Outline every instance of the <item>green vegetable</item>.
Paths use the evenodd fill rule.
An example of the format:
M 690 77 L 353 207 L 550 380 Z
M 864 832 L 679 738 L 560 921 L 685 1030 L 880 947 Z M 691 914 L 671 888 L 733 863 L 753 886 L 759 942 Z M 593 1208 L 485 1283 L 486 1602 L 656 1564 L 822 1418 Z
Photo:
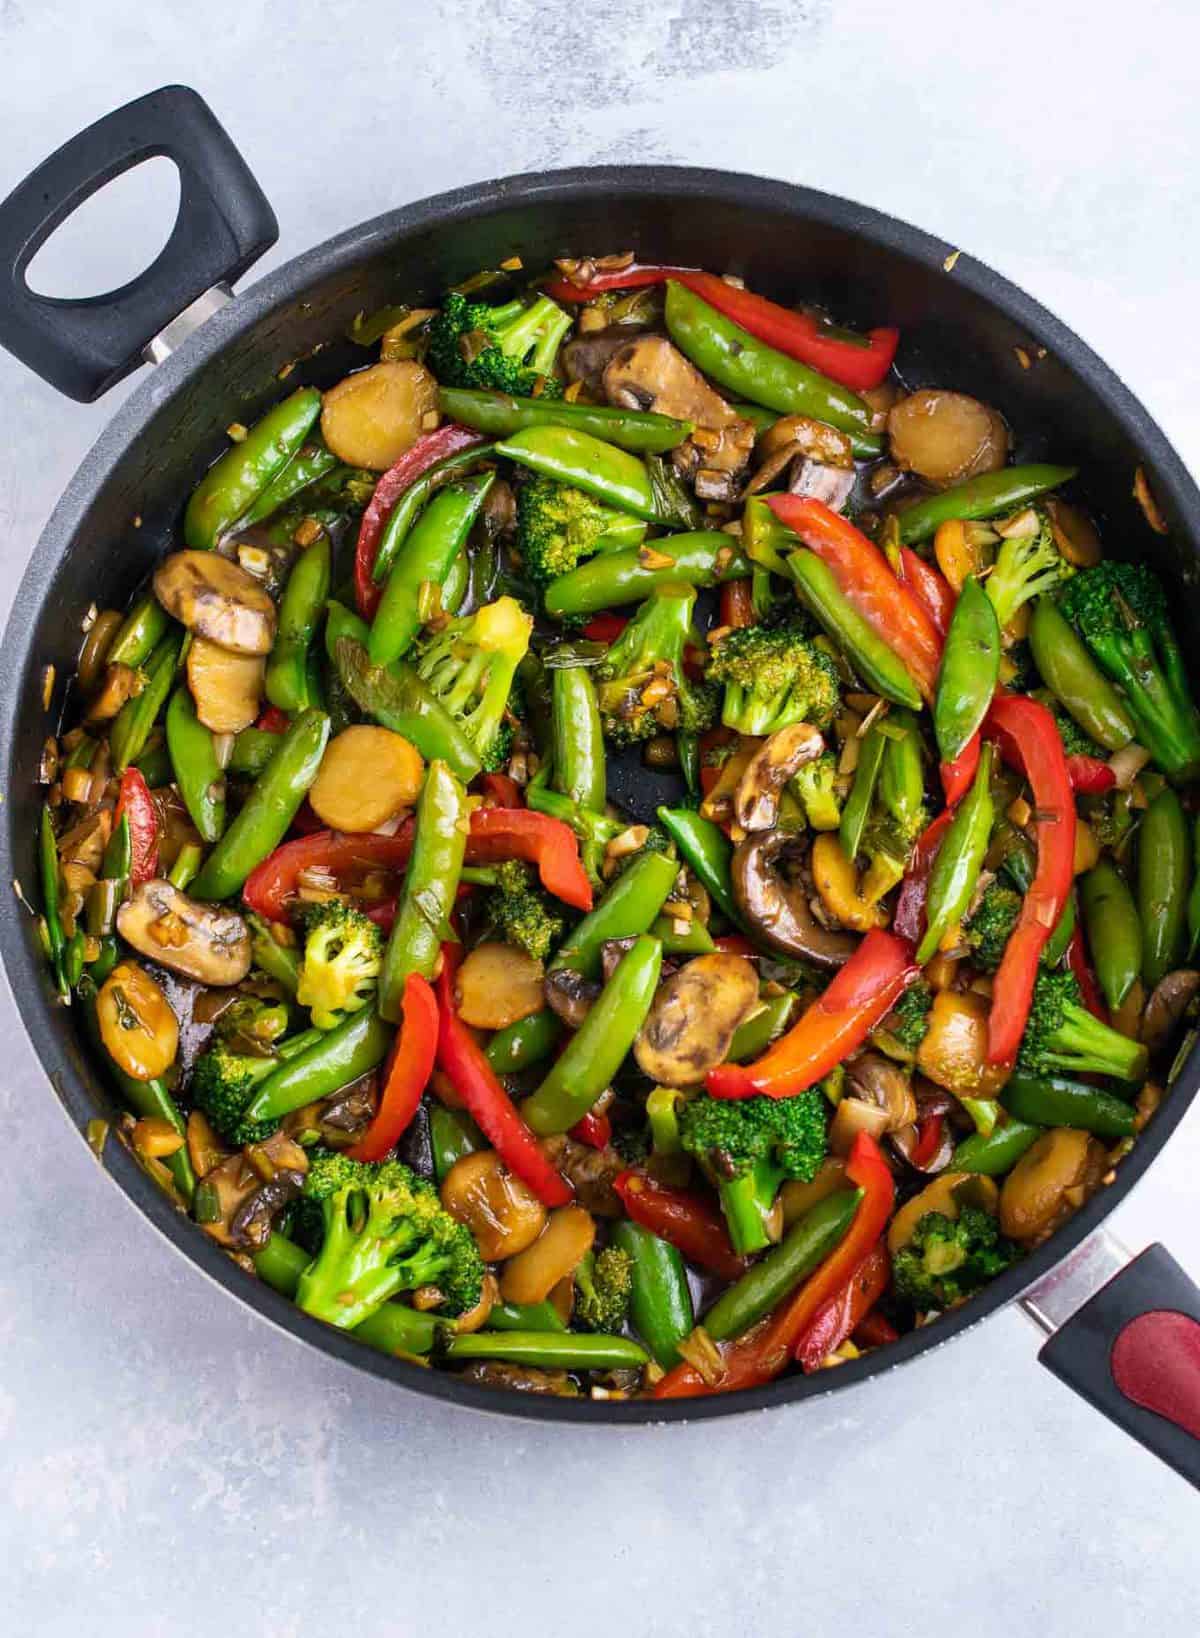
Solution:
M 933 990 L 923 979 L 907 989 L 885 1020 L 882 1027 L 890 1042 L 894 1043 L 913 1060 L 929 1028 L 929 1017 L 933 1001 Z
M 486 1142 L 475 1123 L 464 1111 L 451 1110 L 436 1102 L 432 1102 L 429 1109 L 430 1140 L 435 1174 L 439 1186 L 459 1159 L 486 1146 Z
M 547 1008 L 495 1032 L 485 1051 L 490 1065 L 499 1074 L 514 1074 L 543 1060 L 550 1055 L 561 1038 L 564 1026 L 556 1014 Z
M 733 1063 L 750 1062 L 763 1055 L 770 1044 L 795 1022 L 800 1006 L 798 997 L 789 991 L 782 995 L 769 997 L 761 1003 L 759 1009 L 740 1025 L 732 1038 L 726 1060 Z
M 1110 859 L 1104 857 L 1078 883 L 1087 936 L 1088 947 L 1105 1000 L 1111 1011 L 1118 1011 L 1142 969 L 1142 936 L 1137 907 L 1129 886 Z
M 780 625 L 739 627 L 728 631 L 711 648 L 707 675 L 710 682 L 725 684 L 721 718 L 725 725 L 747 735 L 766 736 L 795 723 L 808 722 L 824 730 L 841 708 L 837 670 L 829 655 L 811 641 L 801 620 L 793 618 Z
M 919 1219 L 910 1242 L 893 1257 L 893 1283 L 897 1293 L 921 1312 L 944 1309 L 965 1298 L 1011 1265 L 1020 1256 L 1019 1249 L 1001 1237 L 995 1216 L 979 1207 L 965 1206 L 954 1220 L 939 1212 L 928 1212 Z
M 70 992 L 62 966 L 65 943 L 60 912 L 60 893 L 61 889 L 59 859 L 51 809 L 48 804 L 43 804 L 40 817 L 38 850 L 43 910 L 47 934 L 48 954 L 54 968 L 60 996 Z
M 631 745 L 663 731 L 679 730 L 698 735 L 712 727 L 716 716 L 716 689 L 711 684 L 690 682 L 684 666 L 684 649 L 700 644 L 691 624 L 697 592 L 691 586 L 673 586 L 654 591 L 609 648 L 597 671 L 597 699 L 605 735 L 617 746 Z
M 278 943 L 272 934 L 272 924 L 250 913 L 245 919 L 252 935 L 253 966 L 281 984 L 289 995 L 294 997 L 298 988 L 300 960 L 299 952 L 295 947 Z
M 582 403 L 569 403 L 560 398 L 520 398 L 497 391 L 484 391 L 443 387 L 439 392 L 439 403 L 443 416 L 481 432 L 490 438 L 504 438 L 527 427 L 548 424 L 565 426 L 586 433 L 622 449 L 637 453 L 666 452 L 683 442 L 693 430 L 693 423 L 656 414 Z
M 225 825 L 225 784 L 214 746 L 212 733 L 198 721 L 191 695 L 185 686 L 179 686 L 172 695 L 166 714 L 166 739 L 174 778 L 191 819 L 204 842 L 212 845 L 220 839 Z
M 498 868 L 498 887 L 487 895 L 486 914 L 489 921 L 507 943 L 525 951 L 535 959 L 544 962 L 563 931 L 563 920 L 554 914 L 547 896 L 535 887 L 532 870 L 518 860 L 504 861 Z
M 296 454 L 320 414 L 322 399 L 316 388 L 301 388 L 271 409 L 211 467 L 192 494 L 185 513 L 183 529 L 185 544 L 192 549 L 210 549 L 238 522 Z
M 392 1031 L 369 1006 L 351 1014 L 333 1030 L 320 1033 L 306 1048 L 277 1065 L 259 1084 L 244 1114 L 252 1122 L 276 1119 L 308 1103 L 327 1098 L 375 1068 L 383 1061 L 391 1042 Z
M 249 527 L 268 519 L 303 491 L 340 468 L 342 464 L 319 438 L 304 444 L 261 493 L 241 520 L 243 527 Z
M 589 978 L 597 977 L 601 970 L 603 945 L 610 940 L 622 940 L 647 933 L 672 891 L 678 870 L 678 862 L 653 845 L 638 853 L 610 884 L 594 907 L 571 931 L 550 963 L 549 972 L 569 969 Z
M 141 668 L 172 625 L 170 618 L 152 592 L 146 592 L 135 601 L 115 635 L 106 655 L 106 664 L 123 664 L 135 669 Z
M 589 1251 L 574 1270 L 575 1297 L 571 1323 L 589 1332 L 619 1332 L 624 1325 L 629 1311 L 632 1293 L 632 1258 L 628 1252 L 612 1244 L 597 1252 Z
M 370 632 L 368 647 L 372 665 L 387 666 L 407 653 L 426 618 L 423 601 L 430 587 L 443 588 L 454 560 L 462 554 L 469 534 L 496 476 L 492 471 L 452 481 L 436 493 L 395 555 Z
M 722 532 L 701 530 L 661 538 L 640 548 L 605 551 L 550 583 L 545 590 L 545 610 L 553 618 L 588 616 L 604 610 L 643 601 L 657 587 L 681 583 L 703 588 L 748 575 L 750 567 L 731 536 Z
M 329 734 L 329 717 L 323 712 L 311 708 L 299 714 L 283 736 L 270 763 L 253 786 L 243 806 L 209 856 L 193 886 L 193 897 L 204 900 L 226 899 L 239 890 L 249 875 L 283 840 L 318 772 Z
M 353 617 L 343 610 L 335 616 L 336 605 L 330 604 L 328 630 L 336 629 L 335 658 L 338 675 L 359 709 L 380 724 L 408 739 L 427 760 L 443 760 L 457 777 L 467 783 L 480 771 L 480 758 L 470 740 L 411 667 L 400 661 L 386 668 L 371 666 L 365 643 L 349 629 Z
M 1049 972 L 1042 970 L 1036 980 L 1030 1014 L 1017 1060 L 1017 1068 L 1026 1075 L 1046 1076 L 1060 1070 L 1073 1074 L 1100 1074 L 1114 1076 L 1127 1081 L 1141 1081 L 1147 1066 L 1147 1049 L 1099 1021 L 1083 1005 L 1078 983 L 1070 972 Z
M 866 687 L 895 703 L 919 712 L 922 706 L 920 692 L 899 658 L 876 633 L 840 590 L 832 571 L 822 559 L 807 549 L 793 551 L 787 561 L 788 571 L 796 582 L 801 598 L 834 644 L 839 647 Z
M 630 1339 L 618 1336 L 545 1331 L 483 1331 L 450 1337 L 445 1344 L 442 1356 L 448 1365 L 480 1360 L 493 1360 L 543 1369 L 573 1371 L 636 1369 L 647 1363 L 648 1356 L 643 1348 Z
M 297 1002 L 310 1011 L 313 1024 L 320 1030 L 333 1029 L 347 1015 L 374 1001 L 383 959 L 383 936 L 379 927 L 359 909 L 344 901 L 336 899 L 309 905 L 304 914 L 305 941 L 296 995 Z
M 551 719 L 553 750 L 553 777 L 555 788 L 583 809 L 603 814 L 607 800 L 605 752 L 600 714 L 590 670 L 582 665 L 556 665 L 551 672 Z
M 741 925 L 741 918 L 734 900 L 731 879 L 732 844 L 719 826 L 690 809 L 659 807 L 657 817 L 677 846 L 685 861 L 722 913 L 735 925 Z
M 632 1326 L 658 1365 L 667 1370 L 680 1362 L 678 1344 L 693 1330 L 694 1312 L 683 1259 L 676 1248 L 647 1229 L 628 1220 L 619 1220 L 610 1231 L 611 1244 L 629 1256 L 632 1276 L 630 1318 Z
M 433 1349 L 440 1322 L 434 1313 L 417 1311 L 400 1302 L 386 1302 L 375 1312 L 359 1323 L 352 1332 L 356 1339 L 390 1356 L 425 1355 Z M 312 1260 L 309 1253 L 276 1231 L 260 1251 L 253 1253 L 256 1272 L 267 1284 L 290 1298 L 295 1295 L 301 1276 Z
M 1006 629 L 1019 609 L 1032 598 L 1049 594 L 1074 574 L 1073 567 L 1059 554 L 1048 520 L 1041 516 L 1038 531 L 1002 538 L 994 564 L 986 580 L 986 595 L 992 606 L 1000 629 Z
M 1022 895 L 996 877 L 986 888 L 976 909 L 962 927 L 971 951 L 972 964 L 987 973 L 994 973 L 998 968 L 1021 909 Z
M 271 704 L 286 712 L 296 712 L 318 703 L 312 696 L 308 663 L 310 650 L 329 595 L 332 557 L 331 540 L 324 531 L 315 542 L 301 552 L 290 574 L 280 603 L 276 636 L 266 668 L 265 693 Z
M 1077 468 L 1040 464 L 1011 466 L 970 480 L 962 485 L 918 501 L 899 515 L 900 538 L 903 544 L 912 545 L 930 538 L 942 523 L 953 520 L 973 521 L 1000 516 L 1014 511 L 1042 495 L 1063 485 L 1076 475 Z
M 994 814 L 990 788 L 992 748 L 988 743 L 982 749 L 978 770 L 970 791 L 958 805 L 950 825 L 939 847 L 930 876 L 926 931 L 918 947 L 916 959 L 922 966 L 933 957 L 947 931 L 961 919 L 970 903 L 988 847 Z
M 467 740 L 487 771 L 501 768 L 507 760 L 513 733 L 506 719 L 517 668 L 528 647 L 533 622 L 515 599 L 506 595 L 466 617 L 448 621 L 437 633 L 426 636 L 413 654 L 417 676 Z
M 318 1030 L 311 1029 L 288 1040 L 263 1043 L 270 1048 L 269 1055 L 237 1051 L 238 1040 L 221 1037 L 196 1059 L 189 1088 L 190 1101 L 209 1119 L 219 1136 L 235 1147 L 263 1141 L 273 1133 L 279 1123 L 276 1115 L 252 1119 L 248 1114 L 249 1105 L 262 1084 L 279 1066 L 319 1043 L 322 1038 Z
M 541 587 L 574 569 L 579 562 L 598 552 L 621 547 L 637 547 L 647 530 L 644 522 L 603 503 L 584 490 L 535 473 L 518 488 L 516 548 L 528 578 Z
M 827 751 L 800 768 L 789 783 L 788 792 L 796 797 L 802 806 L 807 823 L 814 831 L 826 831 L 838 829 L 841 821 L 841 805 L 836 783 L 838 778 L 837 759 L 832 751 Z
M 1071 718 L 1103 750 L 1114 753 L 1132 740 L 1137 729 L 1117 690 L 1091 658 L 1087 648 L 1051 598 L 1041 597 L 1035 602 L 1030 624 L 1029 643 L 1036 666 L 1044 683 Z
M 545 296 L 535 298 L 528 306 L 517 300 L 496 307 L 473 300 L 458 292 L 449 292 L 429 328 L 428 364 L 443 387 L 478 389 L 549 400 L 561 398 L 562 386 L 552 374 L 559 349 L 571 323 L 571 317 Z
M 1001 1176 L 1010 1171 L 1017 1161 L 1033 1144 L 1042 1133 L 1042 1128 L 1011 1118 L 1003 1125 L 998 1125 L 986 1136 L 976 1132 L 959 1144 L 950 1161 L 950 1170 L 988 1176 Z
M 974 575 L 966 576 L 953 612 L 940 665 L 934 709 L 934 727 L 941 761 L 955 762 L 984 720 L 998 681 L 1001 649 L 1000 626 L 994 602 Z
M 175 628 L 159 642 L 145 665 L 145 685 L 141 692 L 127 700 L 120 710 L 110 730 L 109 745 L 114 770 L 120 774 L 141 754 L 151 730 L 170 693 L 183 652 L 184 634 Z
M 494 1305 L 488 1316 L 487 1327 L 488 1331 L 564 1332 L 568 1329 L 552 1303 L 547 1300 L 535 1304 L 521 1305 L 501 1302 Z
M 888 742 L 877 720 L 870 728 L 860 742 L 858 760 L 851 789 L 841 814 L 839 828 L 839 838 L 842 850 L 848 859 L 854 860 L 858 855 L 871 811 Z
M 322 1204 L 325 1237 L 315 1261 L 299 1276 L 296 1304 L 306 1312 L 340 1329 L 352 1329 L 399 1292 L 434 1285 L 443 1293 L 445 1313 L 462 1314 L 476 1305 L 482 1291 L 483 1265 L 472 1232 L 442 1208 L 436 1190 L 399 1161 L 361 1163 L 340 1154 L 316 1154 L 304 1181 L 305 1196 Z
M 408 974 L 416 971 L 429 980 L 433 977 L 442 941 L 447 937 L 465 851 L 468 823 L 465 790 L 443 762 L 430 762 L 417 809 L 414 843 L 398 908 L 385 953 L 377 1002 L 382 1016 L 396 1022 L 401 1016 L 403 990 Z
M 1001 1092 L 1002 1105 L 1018 1120 L 1042 1127 L 1074 1127 L 1106 1138 L 1131 1136 L 1135 1129 L 1135 1113 L 1131 1105 L 1113 1094 L 1061 1076 L 1038 1077 L 1017 1073 L 1010 1077 Z
M 1186 818 L 1178 796 L 1172 789 L 1163 789 L 1146 809 L 1138 837 L 1137 862 L 1137 903 L 1142 935 L 1142 976 L 1148 988 L 1153 988 L 1167 973 L 1182 963 L 1186 942 L 1186 921 L 1192 851 Z
M 789 1227 L 781 1242 L 724 1291 L 703 1318 L 704 1329 L 717 1342 L 740 1335 L 760 1319 L 834 1251 L 848 1230 L 863 1194 L 859 1189 L 843 1189 L 826 1196 Z
M 684 1104 L 679 1117 L 680 1140 L 685 1151 L 695 1158 L 716 1188 L 735 1251 L 744 1254 L 762 1250 L 771 1243 L 767 1223 L 781 1185 L 790 1178 L 812 1181 L 826 1153 L 826 1108 L 821 1092 L 810 1090 L 781 1100 L 760 1096 L 731 1100 L 714 1098 L 704 1093 Z

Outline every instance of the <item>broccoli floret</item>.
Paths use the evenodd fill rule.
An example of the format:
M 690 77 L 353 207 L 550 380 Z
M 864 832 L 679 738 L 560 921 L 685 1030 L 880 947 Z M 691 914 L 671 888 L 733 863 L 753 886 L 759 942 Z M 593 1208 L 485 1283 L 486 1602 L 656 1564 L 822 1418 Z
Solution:
M 1157 766 L 1175 782 L 1194 778 L 1200 770 L 1200 719 L 1190 690 L 1182 655 L 1168 616 L 1166 600 L 1161 584 L 1148 566 L 1105 561 L 1076 575 L 1065 589 L 1059 604 L 1105 672 L 1120 686 L 1137 727 L 1137 739 L 1149 751 Z
M 610 647 L 597 672 L 597 698 L 605 735 L 617 745 L 633 744 L 665 730 L 701 734 L 713 725 L 716 712 L 716 691 L 709 685 L 692 683 L 685 673 L 684 652 L 688 645 L 699 646 L 691 621 L 697 593 L 691 586 L 672 585 L 653 592 Z
M 586 1331 L 608 1333 L 619 1332 L 624 1326 L 632 1295 L 632 1260 L 628 1252 L 609 1245 L 596 1254 L 588 1252 L 577 1267 L 574 1275 L 576 1291 L 572 1321 Z
M 738 627 L 725 633 L 712 647 L 708 671 L 709 680 L 725 684 L 721 721 L 727 726 L 747 735 L 769 735 L 782 728 L 804 721 L 825 729 L 833 719 L 840 705 L 837 670 L 833 659 L 806 634 L 803 625 L 794 618 L 784 625 Z
M 972 964 L 984 972 L 993 973 L 998 969 L 1022 906 L 1022 894 L 994 879 L 986 888 L 976 909 L 964 924 L 963 930 L 972 951 Z
M 933 1000 L 932 988 L 921 980 L 908 989 L 884 1020 L 881 1029 L 909 1058 L 914 1058 L 929 1028 L 929 1017 Z
M 722 1100 L 703 1094 L 685 1104 L 679 1114 L 680 1139 L 685 1150 L 695 1158 L 716 1187 L 734 1246 L 741 1254 L 761 1250 L 770 1243 L 765 1222 L 782 1183 L 788 1178 L 813 1179 L 826 1153 L 826 1105 L 819 1090 L 810 1090 L 779 1100 L 757 1095 L 741 1100 Z
M 215 1031 L 220 1038 L 236 1046 L 240 1043 L 253 1049 L 269 1049 L 286 1034 L 289 1022 L 289 1009 L 286 1003 L 268 1001 L 252 995 L 241 995 L 216 1019 Z
M 808 824 L 814 831 L 836 830 L 840 824 L 841 802 L 836 789 L 837 761 L 833 751 L 826 751 L 812 761 L 803 765 L 792 778 L 789 787 L 802 804 Z
M 621 855 L 606 873 L 606 880 L 612 882 L 629 870 L 631 866 L 648 853 L 659 853 L 673 857 L 675 853 L 674 845 L 667 833 L 657 826 L 647 826 L 645 838 L 638 847 Z M 618 830 L 618 834 L 628 831 L 631 827 L 621 824 Z
M 263 1141 L 275 1131 L 279 1123 L 277 1119 L 253 1121 L 243 1117 L 261 1081 L 276 1069 L 282 1059 L 292 1056 L 320 1039 L 319 1031 L 312 1030 L 275 1044 L 274 1048 L 252 1054 L 235 1050 L 233 1043 L 220 1039 L 195 1060 L 188 1092 L 194 1107 L 206 1116 L 218 1134 L 227 1142 L 237 1147 Z
M 945 1309 L 967 1297 L 1012 1264 L 1020 1255 L 1019 1249 L 1001 1236 L 996 1217 L 979 1206 L 966 1206 L 955 1220 L 940 1212 L 928 1212 L 919 1219 L 910 1242 L 893 1258 L 893 1282 L 896 1291 L 920 1312 Z
M 610 546 L 636 546 L 646 534 L 646 523 L 607 506 L 578 489 L 537 474 L 521 484 L 517 492 L 517 522 L 516 547 L 530 581 L 542 586 L 575 568 L 580 561 Z
M 302 1310 L 341 1329 L 352 1329 L 399 1292 L 433 1285 L 441 1291 L 446 1313 L 460 1315 L 476 1305 L 482 1290 L 483 1262 L 471 1231 L 442 1208 L 436 1189 L 397 1160 L 363 1164 L 341 1154 L 320 1151 L 313 1157 L 304 1183 L 305 1198 L 322 1203 L 325 1238 L 314 1261 L 300 1277 L 295 1300 Z
M 467 617 L 451 620 L 421 643 L 414 656 L 419 676 L 462 729 L 489 772 L 504 766 L 512 740 L 512 725 L 505 721 L 517 668 L 528 648 L 533 621 L 514 597 L 503 596 Z
M 563 932 L 564 922 L 550 910 L 546 897 L 534 887 L 532 870 L 518 860 L 502 862 L 497 868 L 498 884 L 488 895 L 486 909 L 488 918 L 506 942 L 524 951 L 537 960 L 544 961 Z
M 314 1026 L 323 1030 L 333 1029 L 347 1014 L 359 1010 L 373 999 L 384 953 L 382 930 L 358 908 L 338 899 L 311 905 L 304 916 L 305 942 L 297 995 L 298 1004 L 309 1009 Z
M 1064 1071 L 1070 1074 L 1104 1074 L 1135 1083 L 1144 1077 L 1148 1056 L 1146 1048 L 1098 1020 L 1084 1007 L 1078 983 L 1070 972 L 1040 971 L 1035 984 L 1031 1009 L 1017 1060 L 1017 1069 L 1035 1076 Z
M 518 396 L 561 397 L 562 387 L 552 374 L 561 344 L 572 322 L 570 316 L 544 295 L 527 306 L 517 299 L 499 307 L 472 301 L 459 292 L 450 292 L 429 328 L 428 364 L 443 386 L 495 390 Z
M 1004 688 L 1011 693 L 1026 694 L 1039 686 L 1041 679 L 1034 660 L 1031 647 L 1027 639 L 1021 639 L 1005 647 L 1001 663 L 1000 680 Z
M 1108 752 L 1091 738 L 1052 696 L 1046 700 L 1058 728 L 1066 756 L 1080 755 L 1107 760 Z
M 1035 596 L 1049 593 L 1074 574 L 1074 569 L 1059 552 L 1047 519 L 1039 515 L 1036 530 L 1001 540 L 995 563 L 985 582 L 985 588 L 995 611 L 1001 630 L 1008 626 L 1022 605 Z

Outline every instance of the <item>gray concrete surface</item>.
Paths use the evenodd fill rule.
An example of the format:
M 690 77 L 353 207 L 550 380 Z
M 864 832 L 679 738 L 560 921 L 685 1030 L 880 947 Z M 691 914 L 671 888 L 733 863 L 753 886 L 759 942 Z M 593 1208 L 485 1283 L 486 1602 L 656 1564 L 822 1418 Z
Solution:
M 374 1634 L 817 1634 L 1124 1634 L 1196 1627 L 1196 1497 L 1092 1413 L 1034 1364 L 1037 1336 L 1019 1312 L 1004 1313 L 951 1348 L 852 1397 L 721 1425 L 621 1434 L 505 1424 L 406 1398 L 300 1349 L 236 1308 L 156 1239 L 67 1132 L 4 995 L 0 1116 L 9 1146 L 0 1177 L 0 1629 L 16 1638 L 236 1632 L 282 1638 L 351 1631 Z M 228 124 L 277 207 L 283 234 L 272 263 L 393 204 L 470 180 L 547 164 L 656 159 L 745 168 L 851 195 L 924 225 L 1000 268 L 1060 313 L 1127 378 L 1194 464 L 1200 463 L 1195 276 L 1200 247 L 1195 185 L 1197 18 L 1187 0 L 1144 0 L 1138 7 L 1046 0 L 800 0 L 793 4 L 514 0 L 490 7 L 461 4 L 299 6 L 0 0 L 0 192 L 89 119 L 154 86 L 176 80 L 196 85 Z M 58 492 L 112 408 L 68 405 L 0 354 L 0 614 Z M 46 288 L 95 291 L 153 251 L 160 191 L 132 189 L 45 264 Z M 1200 1143 L 1197 1110 L 1115 1224 L 1133 1246 L 1160 1236 L 1200 1275 L 1195 1186 Z

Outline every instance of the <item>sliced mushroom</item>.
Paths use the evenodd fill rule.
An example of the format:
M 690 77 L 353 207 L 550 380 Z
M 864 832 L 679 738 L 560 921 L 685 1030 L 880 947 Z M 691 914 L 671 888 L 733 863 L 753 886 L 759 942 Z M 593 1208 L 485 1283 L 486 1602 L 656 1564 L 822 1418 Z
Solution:
M 759 439 L 756 451 L 762 459 L 754 477 L 747 486 L 747 493 L 756 493 L 769 487 L 789 465 L 794 466 L 788 484 L 790 492 L 818 499 L 838 511 L 854 487 L 855 471 L 850 439 L 835 429 L 800 415 L 780 417 Z
M 154 591 L 161 605 L 190 631 L 237 654 L 266 655 L 271 650 L 276 628 L 275 604 L 256 578 L 215 551 L 186 550 L 172 554 L 161 563 L 154 576 Z
M 1045 1133 L 1022 1155 L 1004 1182 L 998 1211 L 1003 1232 L 1013 1239 L 1029 1244 L 1039 1244 L 1072 1215 L 1099 1187 L 1108 1163 L 1104 1146 L 1087 1132 L 1071 1128 L 1056 1128 Z
M 675 463 L 687 472 L 704 475 L 709 498 L 728 499 L 728 493 L 715 494 L 716 486 L 732 492 L 727 477 L 745 467 L 754 446 L 753 424 L 740 417 L 692 364 L 664 335 L 646 334 L 629 341 L 612 356 L 604 370 L 603 385 L 608 402 L 617 406 L 649 411 L 693 422 L 696 431 L 676 453 Z
M 242 917 L 231 910 L 191 900 L 168 881 L 155 878 L 141 885 L 117 913 L 117 928 L 122 937 L 139 952 L 171 970 L 212 986 L 228 986 L 240 982 L 251 968 L 251 935 Z
M 254 1147 L 254 1164 L 244 1150 L 232 1155 L 207 1172 L 205 1180 L 215 1191 L 217 1214 L 214 1220 L 203 1224 L 204 1231 L 220 1244 L 229 1247 L 234 1247 L 233 1225 L 242 1209 L 260 1189 L 281 1173 L 292 1173 L 302 1178 L 308 1167 L 308 1159 L 304 1150 L 282 1131 L 278 1131 Z
M 124 664 L 114 662 L 106 665 L 101 686 L 95 696 L 88 704 L 87 720 L 91 722 L 107 721 L 115 717 L 126 702 L 140 692 L 144 679 L 137 669 Z
M 630 337 L 628 328 L 618 327 L 599 330 L 580 335 L 565 344 L 561 355 L 565 373 L 570 382 L 581 382 L 588 395 L 602 399 L 604 392 L 604 372 L 616 354 L 629 345 Z
M 845 1066 L 853 1095 L 870 1103 L 883 1110 L 887 1118 L 885 1132 L 894 1132 L 917 1120 L 917 1106 L 909 1075 L 901 1066 L 876 1052 L 866 1051 Z
M 1200 992 L 1200 972 L 1192 969 L 1178 969 L 1165 975 L 1154 988 L 1146 1005 L 1140 1029 L 1141 1040 L 1153 1055 L 1166 1048 L 1189 1006 Z
M 234 1246 L 249 1250 L 261 1249 L 270 1237 L 274 1220 L 286 1205 L 299 1196 L 303 1189 L 304 1173 L 291 1169 L 280 1169 L 270 1181 L 262 1184 L 240 1205 L 230 1221 L 229 1229 L 230 1241 Z
M 660 987 L 634 1047 L 634 1057 L 645 1074 L 658 1084 L 675 1088 L 701 1084 L 707 1071 L 724 1061 L 735 1031 L 759 1001 L 758 976 L 752 963 L 740 956 L 716 953 L 694 958 Z
M 893 1216 L 887 1231 L 888 1250 L 893 1257 L 909 1243 L 921 1218 L 931 1212 L 937 1212 L 956 1220 L 961 1209 L 969 1204 L 996 1214 L 999 1192 L 994 1181 L 985 1176 L 947 1170 L 903 1204 Z
M 572 1029 L 579 1029 L 600 992 L 598 984 L 569 969 L 560 969 L 547 974 L 544 984 L 544 994 L 547 1005 Z
M 565 1370 L 547 1370 L 495 1361 L 474 1361 L 458 1373 L 459 1379 L 487 1388 L 498 1388 L 513 1392 L 567 1398 L 579 1398 L 582 1392 L 575 1381 Z
M 746 831 L 760 831 L 772 829 L 777 821 L 782 790 L 800 768 L 819 757 L 824 750 L 824 740 L 819 730 L 805 722 L 789 725 L 769 736 L 755 753 L 742 775 L 733 801 L 736 822 Z
M 266 663 L 265 656 L 234 653 L 203 637 L 195 637 L 190 646 L 186 663 L 187 679 L 200 723 L 214 733 L 239 733 L 258 718 L 263 693 Z
M 941 489 L 1004 466 L 1009 446 L 1008 428 L 999 413 L 968 395 L 928 387 L 911 394 L 890 410 L 887 423 L 892 458 L 899 467 L 912 472 Z
M 627 1168 L 618 1151 L 610 1145 L 598 1150 L 583 1144 L 564 1133 L 543 1139 L 540 1146 L 550 1164 L 566 1178 L 574 1190 L 577 1201 L 596 1217 L 617 1218 L 625 1215 L 624 1208 L 613 1186 L 616 1178 Z
M 732 861 L 732 885 L 739 910 L 765 943 L 784 954 L 825 967 L 838 967 L 847 962 L 858 946 L 858 937 L 823 927 L 814 916 L 802 877 L 803 845 L 789 832 L 775 830 L 751 834 L 735 848 Z

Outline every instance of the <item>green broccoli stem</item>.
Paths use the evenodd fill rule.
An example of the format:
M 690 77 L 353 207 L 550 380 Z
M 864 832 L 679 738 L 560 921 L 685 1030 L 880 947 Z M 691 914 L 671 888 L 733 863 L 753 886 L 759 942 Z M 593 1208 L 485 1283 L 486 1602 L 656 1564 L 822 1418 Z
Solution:
M 721 1180 L 718 1186 L 718 1196 L 735 1251 L 744 1255 L 763 1250 L 773 1243 L 768 1230 L 768 1222 L 783 1176 L 781 1169 L 761 1162 L 737 1178 Z
M 432 1312 L 419 1312 L 398 1302 L 388 1302 L 353 1329 L 350 1335 L 381 1352 L 394 1356 L 413 1355 L 424 1356 L 432 1351 L 441 1322 Z M 313 1260 L 307 1251 L 275 1231 L 261 1250 L 253 1254 L 256 1273 L 267 1284 L 289 1298 L 294 1298 L 302 1274 Z
M 1072 1072 L 1106 1074 L 1128 1082 L 1140 1082 L 1144 1077 L 1148 1060 L 1147 1048 L 1101 1022 L 1081 1006 L 1065 1000 L 1060 1023 L 1044 1037 L 1040 1056 L 1046 1064 Z

